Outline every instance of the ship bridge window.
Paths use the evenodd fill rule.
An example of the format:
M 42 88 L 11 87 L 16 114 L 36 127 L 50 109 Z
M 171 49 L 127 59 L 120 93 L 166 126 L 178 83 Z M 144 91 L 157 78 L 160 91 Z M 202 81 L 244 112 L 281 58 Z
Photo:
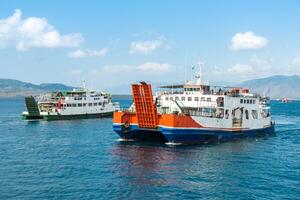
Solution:
M 167 97 L 165 97 L 165 100 L 168 101 L 170 99 Z
M 201 97 L 201 101 L 205 101 L 205 97 Z
M 97 106 L 97 103 L 92 104 L 95 106 Z
M 92 103 L 88 103 L 88 106 L 92 106 Z
M 71 107 L 71 104 L 67 104 L 67 107 Z
M 82 103 L 80 103 L 79 102 L 78 107 L 82 107 Z
M 199 97 L 195 97 L 194 100 L 195 101 L 199 101 Z
M 188 97 L 188 101 L 192 101 L 192 97 Z
M 247 110 L 245 110 L 245 116 L 248 121 L 249 118 L 249 111 Z
M 179 100 L 179 96 L 178 98 L 176 95 L 175 100 Z
M 240 99 L 240 103 L 243 104 L 243 99 Z
M 181 101 L 185 101 L 185 97 L 181 97 Z
M 72 107 L 77 107 L 77 104 L 72 104 Z
M 257 110 L 252 110 L 251 114 L 252 114 L 253 119 L 257 119 L 258 118 L 258 114 Z

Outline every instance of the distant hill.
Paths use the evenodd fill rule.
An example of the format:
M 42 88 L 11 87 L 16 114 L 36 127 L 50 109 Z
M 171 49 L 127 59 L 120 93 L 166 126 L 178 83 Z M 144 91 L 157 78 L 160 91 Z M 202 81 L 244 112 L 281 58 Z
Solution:
M 276 75 L 278 76 L 273 76 L 264 78 L 256 79 L 245 81 L 240 84 L 240 86 L 249 88 L 254 92 L 266 95 L 273 99 L 283 98 L 287 98 L 300 99 L 300 76 L 295 75 L 293 76 L 288 76 Z
M 286 76 L 278 75 L 264 78 L 248 80 L 243 82 L 239 84 L 239 86 L 249 88 L 253 92 L 268 96 L 273 99 L 284 98 L 300 99 L 300 76 L 295 75 L 293 76 Z M 58 83 L 52 83 L 34 84 L 20 81 L 11 79 L 0 79 L 0 98 L 20 97 L 30 95 L 36 95 L 47 92 L 52 91 L 58 91 L 71 90 L 76 87 L 73 87 Z M 123 94 L 130 94 L 130 83 L 122 93 Z M 123 98 L 128 98 L 131 96 L 122 95 Z M 116 97 L 118 95 L 113 95 Z M 152 87 L 155 88 L 155 86 Z
M 12 79 L 0 79 L 0 98 L 20 97 L 23 96 L 31 95 L 35 95 L 48 92 L 51 91 L 58 91 L 71 90 L 76 87 L 69 86 L 63 85 L 65 84 L 55 83 L 48 83 L 38 84 L 40 85 L 20 81 Z

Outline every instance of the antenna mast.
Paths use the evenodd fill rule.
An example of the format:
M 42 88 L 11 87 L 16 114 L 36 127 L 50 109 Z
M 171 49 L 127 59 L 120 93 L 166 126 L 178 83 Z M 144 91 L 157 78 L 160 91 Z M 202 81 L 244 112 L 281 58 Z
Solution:
M 199 71 L 197 75 L 196 73 L 195 79 L 196 77 L 196 83 L 197 85 L 201 85 L 203 80 L 202 70 L 203 62 L 199 61 L 201 62 L 198 62 L 199 67 Z

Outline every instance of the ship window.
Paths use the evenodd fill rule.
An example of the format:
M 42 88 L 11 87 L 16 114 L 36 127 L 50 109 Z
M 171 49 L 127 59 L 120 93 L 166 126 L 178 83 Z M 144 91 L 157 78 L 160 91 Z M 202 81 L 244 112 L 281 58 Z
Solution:
M 175 100 L 179 100 L 179 97 L 175 97 Z
M 201 101 L 205 101 L 205 97 L 201 97 Z
M 229 110 L 227 108 L 225 111 L 225 118 L 228 119 L 229 117 Z
M 255 104 L 255 100 L 253 100 L 253 104 Z
M 247 101 L 245 100 L 247 99 L 244 99 L 244 103 L 245 105 Z
M 192 97 L 188 97 L 188 101 L 192 101 Z
M 248 110 L 245 110 L 245 114 L 247 121 L 249 118 L 249 114 Z
M 250 104 L 252 104 L 252 100 L 250 98 L 249 102 L 250 100 Z
M 197 88 L 197 91 L 200 91 L 200 88 Z
M 248 100 L 247 98 L 247 104 L 251 103 L 250 102 L 249 98 Z
M 170 99 L 167 97 L 164 99 L 167 101 Z
M 86 105 L 86 103 L 83 103 L 84 108 Z
M 243 99 L 240 99 L 240 103 L 243 104 Z
M 88 103 L 88 106 L 92 106 L 92 103 Z
M 77 104 L 72 104 L 72 107 L 77 107 Z
M 211 98 L 207 98 L 207 101 L 211 101 Z
M 253 119 L 257 119 L 258 117 L 258 115 L 257 110 L 252 110 L 251 114 L 252 114 Z
M 97 104 L 100 106 L 103 104 L 100 102 Z
M 97 106 L 97 103 L 92 104 L 95 106 Z
M 78 97 L 78 100 L 82 100 L 81 96 L 79 99 Z
M 78 107 L 82 107 L 82 103 L 80 103 L 79 102 Z
M 195 97 L 194 100 L 195 101 L 199 101 L 199 97 Z
M 170 100 L 173 101 L 173 97 L 170 97 Z
M 181 101 L 185 101 L 185 97 L 181 97 Z

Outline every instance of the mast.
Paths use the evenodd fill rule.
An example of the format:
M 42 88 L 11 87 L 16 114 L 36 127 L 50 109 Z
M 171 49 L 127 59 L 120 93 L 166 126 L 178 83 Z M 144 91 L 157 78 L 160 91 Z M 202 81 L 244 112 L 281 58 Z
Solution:
M 202 69 L 203 63 L 201 62 L 198 63 L 199 67 L 199 70 L 195 77 L 196 79 L 196 83 L 197 85 L 201 85 L 203 80 Z

